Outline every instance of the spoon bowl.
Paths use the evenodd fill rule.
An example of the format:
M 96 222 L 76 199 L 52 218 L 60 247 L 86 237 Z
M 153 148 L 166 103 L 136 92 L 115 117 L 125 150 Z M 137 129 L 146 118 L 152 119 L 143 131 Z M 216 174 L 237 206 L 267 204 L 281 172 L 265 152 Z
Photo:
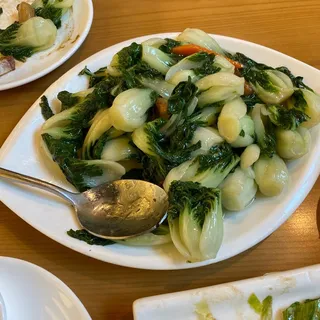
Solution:
M 168 197 L 165 191 L 157 185 L 141 180 L 118 180 L 103 184 L 88 190 L 82 193 L 73 193 L 54 185 L 44 181 L 5 169 L 0 168 L 0 176 L 51 192 L 67 200 L 73 205 L 79 222 L 82 227 L 92 234 L 104 238 L 114 240 L 119 240 L 128 238 L 143 234 L 151 231 L 158 227 L 166 217 L 168 206 Z
M 100 237 L 111 239 L 123 239 L 145 233 L 154 230 L 165 219 L 168 206 L 168 197 L 164 190 L 158 186 L 145 181 L 137 180 L 118 180 L 110 183 L 104 184 L 89 190 L 79 195 L 74 205 L 80 224 L 91 233 Z

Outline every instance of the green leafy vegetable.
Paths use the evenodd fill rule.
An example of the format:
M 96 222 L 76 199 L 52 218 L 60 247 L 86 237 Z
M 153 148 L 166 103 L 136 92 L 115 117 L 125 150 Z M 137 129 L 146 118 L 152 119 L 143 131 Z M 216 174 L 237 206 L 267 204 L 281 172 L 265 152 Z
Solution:
M 164 39 L 166 40 L 166 44 L 161 45 L 161 46 L 158 48 L 162 51 L 168 54 L 170 54 L 171 53 L 173 48 L 178 46 L 181 45 L 181 42 L 168 38 Z
M 77 156 L 77 152 L 78 150 L 81 146 L 81 141 L 82 139 L 78 135 L 74 136 L 70 139 L 66 138 L 59 138 L 61 137 L 56 138 L 48 133 L 43 133 L 42 138 L 46 145 L 51 155 L 53 160 L 59 163 L 59 162 L 65 158 L 74 158 Z M 63 128 L 58 128 L 58 132 L 59 131 L 63 133 Z
M 273 301 L 272 296 L 267 296 L 262 302 L 261 320 L 272 320 L 272 303 Z
M 117 163 L 112 161 L 96 160 L 81 160 L 69 158 L 59 160 L 59 164 L 61 169 L 69 182 L 72 184 L 81 192 L 107 182 L 120 179 L 125 173 L 125 169 L 121 165 Z
M 195 97 L 198 90 L 196 86 L 192 83 L 190 77 L 188 81 L 189 82 L 180 82 L 175 88 L 171 96 L 168 101 L 168 111 L 172 114 L 181 114 L 182 116 L 186 116 L 188 111 L 188 108 L 187 108 L 190 104 L 193 98 Z
M 221 69 L 221 68 L 214 65 L 215 56 L 213 55 L 208 54 L 204 53 L 200 53 L 197 55 L 203 55 L 204 59 L 204 62 L 201 67 L 193 69 L 195 75 L 201 78 L 207 75 L 213 74 L 220 71 Z
M 289 130 L 294 130 L 300 126 L 300 124 L 308 120 L 309 116 L 303 111 L 295 108 L 289 109 L 284 106 L 280 105 L 269 105 L 268 108 L 269 114 L 270 112 L 269 117 L 273 124 L 274 124 L 278 127 Z
M 267 296 L 261 303 L 257 296 L 254 293 L 250 295 L 250 297 L 248 299 L 248 303 L 253 310 L 258 314 L 260 315 L 260 319 L 263 320 L 272 320 L 272 298 L 271 296 Z
M 252 118 L 254 122 L 256 138 L 259 146 L 261 150 L 261 154 L 264 154 L 271 158 L 275 153 L 276 143 L 273 124 L 271 122 L 267 117 L 262 114 L 263 105 L 256 105 L 252 112 Z
M 21 24 L 17 22 L 14 23 L 4 30 L 0 30 L 0 53 L 5 56 L 13 56 L 17 60 L 24 62 L 29 57 L 35 53 L 46 49 L 52 46 L 55 40 L 57 31 L 56 28 L 50 20 L 45 20 L 38 17 L 34 17 Z
M 112 139 L 116 138 L 124 133 L 123 132 L 112 127 L 111 128 L 104 132 L 95 143 L 93 147 L 93 159 L 100 159 L 104 147 L 106 143 Z
M 293 303 L 290 307 L 283 311 L 283 320 L 312 320 L 316 320 L 320 318 L 320 299 L 316 299 L 312 300 L 307 300 L 304 302 L 297 302 Z
M 163 80 L 163 76 L 159 71 L 155 69 L 150 67 L 146 62 L 140 61 L 142 62 L 139 62 L 134 66 L 126 70 L 123 70 L 123 75 L 127 88 L 131 88 L 140 87 L 144 86 L 148 81 L 156 79 Z
M 111 240 L 98 237 L 91 234 L 87 231 L 83 229 L 81 230 L 76 230 L 70 229 L 67 233 L 70 237 L 83 241 L 90 245 L 97 245 L 104 246 L 114 244 L 115 242 Z
M 198 182 L 203 186 L 211 188 L 216 188 L 236 166 L 240 160 L 239 156 L 235 154 L 229 144 L 223 143 L 212 147 L 207 154 L 197 156 L 195 159 L 187 161 L 172 169 L 166 177 L 164 184 L 164 189 L 168 190 L 173 181 L 177 180 Z
M 240 72 L 245 72 L 247 68 L 248 69 L 254 68 L 260 70 L 270 70 L 274 68 L 261 63 L 259 63 L 241 53 L 238 52 L 232 56 L 232 59 L 241 63 L 244 67 Z
M 113 58 L 110 65 L 113 67 L 117 68 L 120 72 L 124 71 L 138 63 L 140 61 L 142 54 L 142 47 L 141 45 L 134 42 L 131 45 L 120 50 Z
M 54 23 L 57 28 L 61 28 L 61 18 L 72 5 L 72 1 L 60 0 L 42 0 L 42 3 L 37 2 L 34 2 L 33 6 L 35 9 L 35 15 L 41 17 L 45 19 L 49 19 Z
M 41 111 L 42 115 L 45 120 L 47 120 L 53 116 L 54 115 L 51 108 L 50 108 L 47 97 L 42 95 L 40 103 Z
M 254 92 L 253 94 L 245 96 L 241 96 L 242 99 L 250 110 L 252 108 L 257 104 L 262 104 L 263 102 Z
M 96 84 L 105 79 L 108 77 L 107 68 L 107 67 L 100 68 L 100 69 L 95 72 L 91 72 L 85 65 L 85 68 L 78 74 L 80 75 L 84 75 L 88 77 L 89 81 L 89 88 L 94 87 Z
M 248 299 L 248 303 L 253 310 L 258 314 L 261 314 L 262 310 L 262 304 L 258 298 L 253 292 L 249 297 Z
M 279 67 L 275 69 L 278 70 L 282 72 L 288 76 L 291 80 L 293 83 L 295 87 L 309 90 L 313 92 L 313 90 L 303 82 L 303 77 L 299 76 L 295 77 L 287 67 L 281 66 L 283 67 Z

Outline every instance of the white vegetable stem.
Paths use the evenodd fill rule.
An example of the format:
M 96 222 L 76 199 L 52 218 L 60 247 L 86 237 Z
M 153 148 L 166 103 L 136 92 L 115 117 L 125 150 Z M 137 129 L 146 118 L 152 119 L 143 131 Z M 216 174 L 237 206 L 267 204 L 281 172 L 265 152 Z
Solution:
M 252 168 L 245 169 L 237 168 L 234 172 L 228 175 L 228 176 L 220 186 L 222 194 L 222 206 L 231 211 L 238 211 L 242 210 L 254 200 L 257 190 L 257 186 L 254 180 L 254 173 L 249 171 L 253 171 Z
M 240 119 L 244 117 L 246 114 L 247 109 L 246 105 L 240 97 L 231 101 L 224 105 L 219 116 L 218 121 L 218 129 L 221 136 L 229 143 L 236 141 L 241 131 L 241 126 Z
M 208 49 L 213 50 L 221 54 L 224 54 L 223 50 L 219 45 L 213 38 L 203 31 L 199 29 L 187 28 L 182 33 L 178 35 L 177 40 L 183 42 L 187 42 L 201 46 Z
M 260 147 L 256 144 L 251 144 L 244 150 L 240 157 L 240 165 L 242 169 L 245 169 L 250 167 L 251 166 L 259 159 L 260 155 Z
M 206 106 L 206 105 L 221 101 L 229 101 L 235 98 L 244 94 L 244 86 L 245 80 L 233 74 L 225 72 L 219 72 L 214 74 L 206 76 L 195 83 L 198 87 L 200 91 L 204 91 L 199 96 L 199 106 L 202 107 Z
M 153 90 L 149 89 L 140 89 L 134 88 L 125 91 L 119 94 L 115 99 L 112 106 L 109 110 L 109 114 L 111 118 L 111 122 L 116 129 L 125 131 L 126 132 L 131 132 L 140 127 L 146 121 L 147 117 L 146 113 L 149 108 L 153 106 L 154 100 L 152 97 Z
M 257 94 L 262 101 L 266 103 L 272 103 L 276 104 L 284 101 L 292 95 L 294 91 L 292 82 L 288 76 L 281 72 L 276 70 L 268 70 L 263 72 L 267 75 L 267 79 L 273 87 L 273 91 L 268 88 L 264 88 L 260 85 L 258 83 L 254 84 L 255 83 L 250 83 Z
M 310 146 L 311 136 L 309 130 L 303 127 L 299 127 L 296 131 L 288 130 L 284 130 L 279 128 L 275 131 L 276 137 L 276 144 L 277 154 L 284 159 L 290 160 L 297 159 L 309 152 Z
M 106 144 L 105 144 L 101 155 L 101 159 L 107 160 L 114 161 L 118 162 L 119 161 L 128 159 L 132 154 L 136 153 L 136 149 L 130 144 L 130 140 L 128 137 L 124 136 L 125 137 L 120 137 L 106 142 Z
M 285 162 L 277 155 L 275 155 L 271 158 L 265 156 L 261 156 L 258 161 L 254 163 L 255 180 L 259 187 L 260 192 L 265 195 L 270 197 L 280 195 L 286 185 L 288 181 L 288 171 Z
M 57 29 L 52 21 L 48 19 L 44 19 L 40 17 L 33 17 L 28 20 L 22 24 L 17 33 L 13 44 L 17 45 L 26 46 L 30 46 L 35 48 L 39 51 L 44 50 L 51 47 L 54 43 L 56 39 L 57 33 Z
M 171 57 L 165 53 L 158 49 L 150 46 L 144 45 L 142 45 L 142 61 L 146 62 L 147 63 L 153 68 L 165 75 L 168 72 L 169 68 L 173 63 L 173 61 Z

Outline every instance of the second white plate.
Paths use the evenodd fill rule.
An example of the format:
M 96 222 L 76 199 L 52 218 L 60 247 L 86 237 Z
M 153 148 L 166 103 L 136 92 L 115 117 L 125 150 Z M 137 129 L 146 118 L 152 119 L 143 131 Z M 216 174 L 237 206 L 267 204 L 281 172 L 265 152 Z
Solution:
M 90 320 L 91 318 L 86 310 L 80 301 L 72 291 L 60 280 L 52 274 L 45 270 L 31 263 L 22 260 L 5 257 L 0 257 L 0 293 L 3 299 L 3 303 L 7 320 L 37 320 L 35 319 L 48 320 L 59 319 L 72 320 L 76 319 L 83 320 Z
M 248 299 L 253 292 L 261 301 L 268 296 L 271 295 L 273 299 L 272 307 L 273 311 L 273 320 L 283 320 L 282 311 L 289 307 L 293 302 L 302 302 L 308 299 L 316 299 L 320 297 L 320 265 L 316 265 L 311 267 L 278 273 L 269 274 L 262 277 L 213 286 L 209 287 L 151 297 L 139 299 L 133 304 L 134 316 L 134 320 L 170 320 L 174 319 L 179 320 L 197 320 L 201 318 L 195 313 L 196 306 L 199 302 L 206 303 L 215 319 L 244 320 L 261 320 L 260 316 L 253 311 L 248 303 Z
M 259 198 L 250 206 L 241 212 L 226 215 L 224 223 L 225 229 L 223 243 L 216 259 L 195 263 L 188 263 L 177 251 L 172 245 L 167 245 L 155 247 L 130 247 L 118 244 L 104 247 L 98 246 L 91 246 L 81 241 L 69 237 L 66 232 L 71 228 L 75 229 L 79 228 L 73 212 L 66 204 L 44 193 L 9 183 L 4 181 L 0 181 L 0 199 L 13 211 L 32 226 L 49 237 L 70 248 L 89 256 L 108 262 L 125 266 L 146 269 L 176 269 L 193 268 L 206 265 L 227 259 L 248 249 L 264 239 L 284 223 L 302 202 L 311 189 L 320 172 L 320 138 L 320 125 L 311 130 L 312 141 L 310 153 L 300 159 L 288 164 L 290 175 L 290 182 L 287 189 L 278 197 L 270 198 Z M 44 121 L 39 107 L 38 99 L 15 128 L 1 149 L 0 154 L 0 165 L 6 168 L 39 178 L 73 190 L 72 186 L 68 184 L 60 171 L 55 167 L 47 167 L 39 148 L 39 130 Z M 273 66 L 287 66 L 294 74 L 304 76 L 306 83 L 320 93 L 320 72 L 314 68 L 276 51 L 251 43 L 237 39 L 220 36 L 215 36 L 221 46 L 231 51 L 239 51 L 254 59 Z M 44 93 L 54 105 L 58 91 L 66 90 L 74 92 L 87 88 L 87 79 L 83 76 L 78 76 L 79 72 L 86 66 L 94 71 L 108 64 L 115 53 L 124 47 L 130 45 L 133 41 L 141 42 L 152 37 L 174 37 L 178 34 L 168 33 L 141 37 L 123 42 L 106 49 L 92 56 L 75 67 L 57 81 Z
M 0 91 L 20 86 L 28 83 L 40 78 L 49 73 L 57 68 L 70 58 L 79 48 L 86 38 L 89 32 L 93 18 L 93 6 L 91 0 L 75 0 L 72 9 L 62 18 L 62 25 L 58 32 L 56 41 L 54 46 L 45 51 L 38 53 L 27 59 L 24 63 L 16 61 L 16 70 L 0 77 Z M 0 0 L 0 7 L 3 7 L 5 11 L 7 6 L 10 2 Z M 7 20 L 11 20 L 4 16 L 0 18 L 7 22 Z M 11 5 L 8 10 L 12 11 Z

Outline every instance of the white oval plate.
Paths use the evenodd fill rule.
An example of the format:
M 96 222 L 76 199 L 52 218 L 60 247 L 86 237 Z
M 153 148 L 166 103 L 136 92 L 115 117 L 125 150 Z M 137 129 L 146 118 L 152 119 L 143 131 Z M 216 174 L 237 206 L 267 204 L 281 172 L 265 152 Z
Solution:
M 312 266 L 295 270 L 268 274 L 262 277 L 191 290 L 161 295 L 136 300 L 133 305 L 134 316 L 134 320 L 169 320 L 173 319 L 194 320 L 200 319 L 195 312 L 196 304 L 200 302 L 206 302 L 212 314 L 215 319 L 258 320 L 262 318 L 252 310 L 247 302 L 250 295 L 254 292 L 261 301 L 269 295 L 271 295 L 273 299 L 272 307 L 273 311 L 272 319 L 277 320 L 283 320 L 282 311 L 289 307 L 294 302 L 300 302 L 310 299 L 317 299 L 320 295 L 320 265 Z
M 0 292 L 2 296 L 6 312 L 6 319 L 11 320 L 15 319 L 32 320 L 38 319 L 45 320 L 59 319 L 72 320 L 76 319 L 87 320 L 91 320 L 90 316 L 81 302 L 73 292 L 60 280 L 52 274 L 40 267 L 22 260 L 5 257 L 0 257 Z
M 72 10 L 67 13 L 62 19 L 62 26 L 58 30 L 57 38 L 54 45 L 47 50 L 38 53 L 27 59 L 24 63 L 16 61 L 16 70 L 0 77 L 0 91 L 20 86 L 28 83 L 40 78 L 49 73 L 57 68 L 70 58 L 79 48 L 86 38 L 89 32 L 93 18 L 93 6 L 91 0 L 74 0 L 74 4 Z M 4 12 L 0 17 L 0 28 L 5 28 L 15 20 L 15 13 L 10 14 L 16 6 L 22 0 L 9 0 L 11 1 L 0 0 L 0 7 L 3 7 Z M 29 3 L 34 1 L 28 0 Z M 8 15 L 5 14 L 7 10 Z
M 230 258 L 248 249 L 264 239 L 284 223 L 302 202 L 311 189 L 320 172 L 320 141 L 319 137 L 320 125 L 311 130 L 312 139 L 311 150 L 306 156 L 289 164 L 290 180 L 288 187 L 279 197 L 269 198 L 259 198 L 249 207 L 245 210 L 225 217 L 225 231 L 223 243 L 216 259 L 195 263 L 187 263 L 171 244 L 157 247 L 128 247 L 118 244 L 105 247 L 97 246 L 91 246 L 81 241 L 69 237 L 65 232 L 71 228 L 76 230 L 79 226 L 72 211 L 61 201 L 40 192 L 5 182 L 0 180 L 0 199 L 13 211 L 32 226 L 51 238 L 72 249 L 100 260 L 125 266 L 146 269 L 178 269 L 193 268 L 210 264 Z M 17 125 L 1 149 L 0 154 L 0 165 L 7 168 L 52 182 L 66 188 L 73 190 L 56 167 L 49 169 L 39 149 L 39 130 L 44 121 L 39 106 L 38 99 Z M 273 66 L 285 65 L 291 69 L 294 74 L 304 76 L 307 83 L 316 90 L 320 92 L 320 72 L 314 68 L 276 51 L 255 44 L 240 40 L 221 36 L 215 37 L 223 47 L 231 51 L 239 51 L 257 60 Z M 123 47 L 134 41 L 139 43 L 153 36 L 144 36 L 117 44 L 94 55 L 73 68 L 48 88 L 45 94 L 51 102 L 55 103 L 57 93 L 62 90 L 68 90 L 74 92 L 85 89 L 87 85 L 87 79 L 83 76 L 79 77 L 78 73 L 87 65 L 93 71 L 109 63 L 113 55 Z M 152 35 L 163 37 L 176 37 L 176 33 Z

